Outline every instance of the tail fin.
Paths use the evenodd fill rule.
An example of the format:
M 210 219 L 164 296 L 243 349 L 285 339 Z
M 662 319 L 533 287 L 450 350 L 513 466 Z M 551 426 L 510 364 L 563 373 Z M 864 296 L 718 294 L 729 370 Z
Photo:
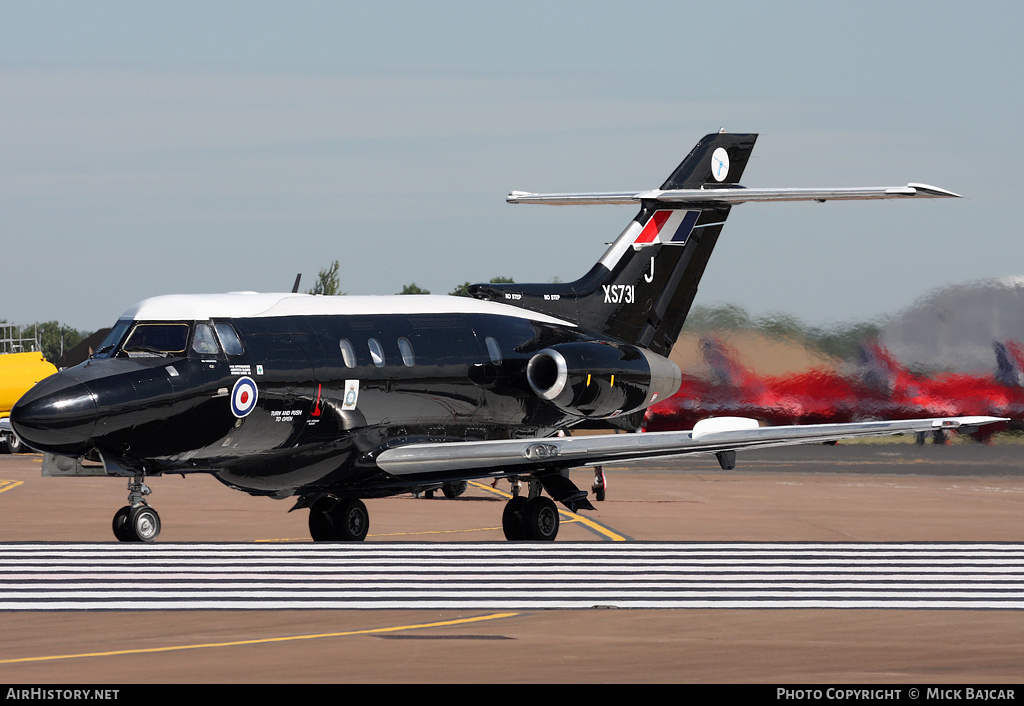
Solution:
M 884 395 L 891 395 L 896 390 L 903 372 L 902 366 L 889 351 L 882 346 L 876 339 L 861 342 L 858 346 L 858 363 L 861 383 L 869 389 Z
M 712 336 L 702 336 L 699 341 L 700 350 L 704 361 L 711 370 L 712 379 L 716 386 L 735 388 L 742 387 L 750 376 L 737 359 L 736 351 L 729 347 L 719 338 Z
M 1024 345 L 1018 342 L 1012 341 L 1003 342 L 995 341 L 993 343 L 997 359 L 997 367 L 996 378 L 998 382 L 1004 385 L 1016 387 L 1024 386 Z
M 667 357 L 681 329 L 697 291 L 697 287 L 730 210 L 730 203 L 714 200 L 689 199 L 684 202 L 659 199 L 659 191 L 640 194 L 641 209 L 600 260 L 587 274 L 574 282 L 562 284 L 479 284 L 470 286 L 469 293 L 478 298 L 495 300 L 569 320 L 592 332 L 646 348 Z M 704 189 L 711 191 L 737 187 L 758 135 L 717 133 L 704 136 L 664 183 L 660 191 Z

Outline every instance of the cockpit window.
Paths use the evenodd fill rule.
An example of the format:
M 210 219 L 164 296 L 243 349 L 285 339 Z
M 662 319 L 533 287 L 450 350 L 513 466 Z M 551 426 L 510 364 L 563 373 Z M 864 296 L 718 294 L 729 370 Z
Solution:
M 197 323 L 192 345 L 192 350 L 201 354 L 210 354 L 215 355 L 219 353 L 219 349 L 216 338 L 214 334 L 213 327 L 205 323 Z
M 111 357 L 115 352 L 118 345 L 131 325 L 131 320 L 123 320 L 117 322 L 104 339 L 92 356 L 96 358 L 104 358 Z
M 171 323 L 147 324 L 143 323 L 136 326 L 122 346 L 122 351 L 131 357 L 182 355 L 185 351 L 189 333 L 189 325 L 181 323 Z
M 229 355 L 239 355 L 243 353 L 243 346 L 238 334 L 231 324 L 223 322 L 214 324 L 224 350 Z

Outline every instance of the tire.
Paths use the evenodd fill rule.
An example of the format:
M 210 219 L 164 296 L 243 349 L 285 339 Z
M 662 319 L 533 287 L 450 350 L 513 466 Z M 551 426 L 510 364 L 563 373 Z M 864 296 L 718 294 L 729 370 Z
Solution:
M 25 449 L 24 444 L 15 433 L 12 432 L 7 434 L 5 439 L 7 448 L 9 453 L 14 454 L 22 453 Z
M 543 496 L 539 496 L 529 500 L 523 510 L 523 528 L 527 539 L 538 541 L 554 541 L 557 535 L 559 526 L 559 515 L 557 507 L 551 499 Z
M 311 505 L 308 522 L 311 538 L 315 541 L 330 541 L 331 537 L 332 521 L 331 522 L 330 512 L 336 502 L 330 498 L 320 498 Z
M 369 521 L 367 508 L 361 500 L 353 498 L 339 502 L 332 513 L 335 519 L 335 524 L 338 534 L 337 539 L 344 541 L 363 541 L 368 533 Z
M 445 497 L 449 499 L 453 499 L 462 495 L 468 489 L 468 482 L 465 481 L 458 482 L 444 483 L 442 486 L 442 491 Z
M 148 543 L 153 542 L 159 536 L 161 525 L 159 516 L 155 510 L 147 505 L 140 505 L 131 509 L 128 515 L 125 531 L 132 541 Z
M 310 509 L 309 522 L 310 534 L 314 541 L 363 541 L 367 535 L 369 524 L 368 512 L 364 503 L 356 498 L 336 500 L 325 496 L 314 502 Z
M 522 513 L 528 501 L 527 499 L 519 496 L 515 496 L 509 500 L 506 504 L 503 512 L 502 523 L 504 534 L 507 540 L 512 541 L 517 541 L 526 539 L 522 518 Z
M 112 526 L 113 532 L 116 539 L 121 542 L 128 542 L 133 541 L 128 530 L 128 518 L 132 508 L 129 506 L 125 506 L 118 510 L 113 519 Z

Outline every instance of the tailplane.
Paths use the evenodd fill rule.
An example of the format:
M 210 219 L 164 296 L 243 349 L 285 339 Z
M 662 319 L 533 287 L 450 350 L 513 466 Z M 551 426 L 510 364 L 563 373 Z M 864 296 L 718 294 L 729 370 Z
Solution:
M 758 135 L 718 133 L 705 136 L 658 189 L 646 191 L 546 194 L 511 192 L 508 202 L 559 205 L 640 204 L 639 212 L 589 272 L 575 282 L 560 284 L 478 284 L 469 286 L 469 293 L 477 298 L 498 301 L 572 321 L 592 333 L 646 348 L 664 357 L 670 353 L 696 295 L 697 288 L 732 205 L 752 201 L 809 201 L 957 197 L 954 193 L 928 185 L 913 183 L 899 187 L 812 188 L 746 188 L 738 185 Z

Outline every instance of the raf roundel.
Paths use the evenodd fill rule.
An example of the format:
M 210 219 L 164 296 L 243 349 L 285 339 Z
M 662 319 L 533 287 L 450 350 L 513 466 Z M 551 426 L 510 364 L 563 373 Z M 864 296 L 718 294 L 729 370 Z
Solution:
M 243 418 L 250 414 L 255 407 L 258 397 L 258 389 L 256 384 L 250 377 L 242 377 L 237 380 L 232 391 L 231 398 L 231 409 L 235 417 L 239 418 Z

